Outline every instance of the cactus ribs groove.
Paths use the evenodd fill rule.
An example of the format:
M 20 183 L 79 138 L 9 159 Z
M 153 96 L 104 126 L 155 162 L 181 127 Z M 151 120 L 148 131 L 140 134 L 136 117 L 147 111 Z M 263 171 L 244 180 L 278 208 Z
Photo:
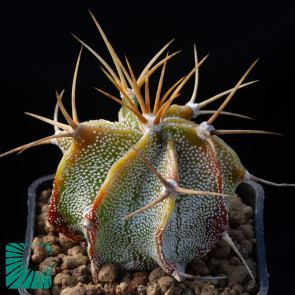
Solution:
M 249 179 L 269 184 L 276 185 L 253 176 L 244 168 L 235 152 L 216 135 L 244 133 L 276 134 L 272 132 L 247 130 L 215 130 L 212 124 L 220 114 L 252 119 L 242 115 L 222 111 L 237 90 L 255 82 L 242 83 L 256 62 L 244 74 L 235 87 L 200 103 L 195 102 L 198 86 L 198 69 L 207 57 L 198 62 L 196 47 L 194 47 L 195 66 L 188 75 L 176 82 L 165 94 L 161 96 L 163 82 L 167 61 L 179 52 L 168 55 L 155 65 L 156 60 L 165 51 L 172 41 L 162 48 L 148 64 L 137 80 L 126 57 L 127 70 L 115 52 L 94 16 L 90 13 L 113 59 L 117 73 L 88 45 L 74 36 L 82 45 L 74 75 L 72 91 L 72 117 L 66 112 L 61 99 L 63 93 L 56 92 L 58 102 L 53 121 L 38 115 L 27 113 L 54 126 L 55 134 L 29 144 L 24 145 L 1 155 L 2 156 L 15 152 L 21 152 L 31 147 L 46 143 L 57 144 L 63 152 L 63 157 L 57 169 L 48 220 L 53 227 L 71 239 L 77 241 L 87 240 L 88 246 L 88 253 L 91 260 L 93 277 L 96 282 L 99 268 L 107 262 L 112 262 L 125 269 L 141 270 L 151 268 L 158 264 L 169 274 L 179 281 L 196 277 L 185 273 L 186 264 L 193 259 L 205 255 L 219 239 L 223 239 L 232 247 L 248 269 L 250 276 L 254 279 L 246 263 L 228 235 L 228 211 L 236 187 L 242 182 Z M 87 48 L 104 65 L 103 71 L 119 92 L 120 99 L 97 88 L 97 90 L 122 105 L 117 123 L 99 120 L 80 123 L 78 117 L 75 104 L 77 75 L 83 46 Z M 182 106 L 172 104 L 189 78 L 195 76 L 194 92 L 188 103 Z M 154 105 L 152 110 L 149 89 L 149 78 L 158 67 L 162 67 Z M 229 95 L 217 111 L 202 111 L 205 106 L 225 95 Z M 191 121 L 199 115 L 213 114 L 208 120 L 198 124 Z M 62 124 L 57 121 L 58 106 L 69 124 Z M 145 83 L 144 97 L 140 91 Z M 278 184 L 282 186 L 295 186 L 286 184 Z

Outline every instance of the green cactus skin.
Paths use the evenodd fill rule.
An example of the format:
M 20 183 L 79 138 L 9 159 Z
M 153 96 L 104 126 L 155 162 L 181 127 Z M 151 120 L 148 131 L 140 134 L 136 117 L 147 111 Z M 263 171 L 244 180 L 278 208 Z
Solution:
M 87 240 L 94 281 L 98 283 L 97 274 L 100 267 L 107 262 L 113 262 L 123 269 L 136 270 L 150 269 L 158 265 L 179 281 L 195 276 L 185 274 L 186 264 L 193 259 L 205 255 L 219 239 L 225 239 L 244 263 L 253 279 L 254 278 L 242 257 L 228 236 L 228 212 L 234 192 L 241 182 L 251 179 L 269 184 L 274 184 L 252 176 L 241 163 L 236 153 L 216 135 L 242 133 L 254 133 L 271 134 L 271 132 L 244 130 L 215 130 L 211 123 L 221 114 L 247 117 L 222 111 L 237 90 L 252 83 L 241 84 L 255 63 L 248 70 L 235 87 L 201 103 L 195 103 L 198 80 L 198 68 L 205 59 L 198 63 L 195 49 L 195 67 L 185 78 L 178 81 L 160 99 L 160 95 L 167 61 L 177 53 L 168 55 L 152 68 L 153 64 L 171 42 L 164 46 L 136 79 L 128 62 L 129 72 L 125 69 L 93 15 L 91 15 L 110 52 L 116 66 L 117 75 L 102 58 L 87 45 L 76 37 L 80 43 L 96 56 L 106 69 L 105 73 L 119 91 L 121 100 L 100 90 L 98 90 L 122 105 L 119 115 L 119 121 L 115 123 L 101 120 L 79 123 L 75 105 L 75 89 L 81 51 L 79 55 L 74 77 L 72 96 L 72 118 L 67 113 L 57 92 L 58 104 L 69 125 L 57 122 L 57 115 L 53 121 L 36 115 L 31 115 L 55 126 L 54 135 L 20 147 L 1 155 L 2 156 L 45 143 L 57 144 L 64 154 L 56 172 L 48 221 L 59 232 L 76 241 Z M 186 81 L 195 73 L 195 85 L 192 97 L 185 106 L 171 105 Z M 227 94 L 227 98 L 221 106 L 208 120 L 198 124 L 192 121 L 207 104 Z M 149 76 L 161 65 L 162 69 L 153 111 L 150 106 L 149 85 Z M 145 83 L 145 99 L 143 99 L 140 88 Z

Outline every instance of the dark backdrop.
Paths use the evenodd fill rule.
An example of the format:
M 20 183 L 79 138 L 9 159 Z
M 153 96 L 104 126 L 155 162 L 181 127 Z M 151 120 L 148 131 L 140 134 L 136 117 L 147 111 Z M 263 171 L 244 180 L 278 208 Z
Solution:
M 80 45 L 69 33 L 74 33 L 91 46 L 112 65 L 109 55 L 86 9 L 90 8 L 99 21 L 121 59 L 127 54 L 137 76 L 152 56 L 172 38 L 176 38 L 169 51 L 184 50 L 168 63 L 165 84 L 166 89 L 193 68 L 193 44 L 197 43 L 199 58 L 211 54 L 200 70 L 199 101 L 233 87 L 253 61 L 261 58 L 246 80 L 260 79 L 259 83 L 240 90 L 225 109 L 255 117 L 256 121 L 219 117 L 214 124 L 216 128 L 234 128 L 267 130 L 280 132 L 285 136 L 253 135 L 238 135 L 224 136 L 225 140 L 234 148 L 249 171 L 256 176 L 279 182 L 295 182 L 294 165 L 293 127 L 295 123 L 294 114 L 294 72 L 295 22 L 292 1 L 276 1 L 277 5 L 267 1 L 254 2 L 250 1 L 179 1 L 175 3 L 168 1 L 125 2 L 105 1 L 15 1 L 10 5 L 2 5 L 1 30 L 1 140 L 0 152 L 52 134 L 53 127 L 24 115 L 25 110 L 51 118 L 55 104 L 54 89 L 66 88 L 65 104 L 70 110 L 70 94 L 73 73 Z M 35 179 L 54 172 L 62 155 L 57 147 L 46 145 L 26 151 L 20 155 L 13 155 L 0 159 L 1 175 L 1 245 L 11 242 L 24 242 L 27 209 L 26 204 L 27 187 Z M 268 268 L 270 275 L 270 294 L 280 294 L 295 289 L 289 285 L 294 279 L 294 244 L 292 240 L 294 227 L 294 188 L 283 189 L 264 186 L 266 195 L 265 206 L 265 232 Z M 78 78 L 77 99 L 78 113 L 81 121 L 100 118 L 116 120 L 119 105 L 97 93 L 92 86 L 96 86 L 117 95 L 115 90 L 99 68 L 100 64 L 88 51 L 84 49 Z M 182 91 L 179 103 L 187 102 L 193 88 L 191 80 Z M 2 276 L 1 285 L 7 294 Z M 221 101 L 209 107 L 215 109 Z M 4 247 L 0 254 L 4 259 Z M 4 270 L 4 261 L 0 267 Z M 150 84 L 156 83 L 156 78 Z

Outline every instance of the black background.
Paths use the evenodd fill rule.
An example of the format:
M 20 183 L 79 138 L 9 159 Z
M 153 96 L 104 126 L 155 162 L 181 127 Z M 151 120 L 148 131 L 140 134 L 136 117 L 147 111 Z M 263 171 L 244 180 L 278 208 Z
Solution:
M 236 151 L 246 168 L 256 176 L 278 182 L 295 182 L 294 165 L 293 127 L 295 123 L 294 112 L 294 76 L 295 22 L 292 1 L 278 1 L 274 4 L 268 1 L 253 2 L 249 1 L 179 1 L 175 3 L 168 1 L 127 2 L 87 1 L 16 1 L 1 7 L 1 78 L 0 153 L 20 145 L 53 134 L 53 127 L 24 115 L 25 110 L 51 118 L 56 101 L 54 91 L 66 88 L 64 102 L 69 111 L 72 77 L 80 45 L 69 33 L 74 33 L 92 47 L 112 65 L 110 56 L 86 8 L 90 8 L 97 18 L 119 56 L 123 59 L 126 53 L 137 76 L 154 54 L 172 38 L 176 38 L 168 52 L 183 50 L 179 55 L 168 62 L 164 85 L 165 90 L 181 77 L 188 73 L 193 66 L 193 43 L 197 44 L 199 58 L 211 54 L 200 69 L 198 102 L 233 87 L 253 61 L 261 58 L 246 80 L 260 79 L 258 83 L 241 90 L 236 94 L 226 109 L 255 117 L 256 121 L 219 117 L 214 124 L 215 128 L 269 130 L 281 133 L 285 136 L 255 135 L 232 135 L 223 137 Z M 62 155 L 57 147 L 45 145 L 27 151 L 20 155 L 12 155 L 0 159 L 1 177 L 1 247 L 10 242 L 24 242 L 27 210 L 26 203 L 27 186 L 35 179 L 54 172 Z M 285 294 L 289 290 L 294 290 L 291 284 L 294 279 L 294 202 L 295 188 L 275 188 L 264 186 L 266 195 L 265 206 L 265 233 L 268 269 L 270 274 L 270 294 Z M 116 95 L 116 91 L 101 71 L 99 62 L 85 49 L 82 56 L 78 79 L 77 94 L 78 113 L 80 121 L 102 118 L 116 121 L 119 105 L 93 90 L 93 85 Z M 177 99 L 177 103 L 185 103 L 190 99 L 194 81 L 190 81 L 182 91 L 181 97 Z M 2 276 L 1 285 L 4 294 L 9 294 Z M 217 108 L 221 101 L 211 105 L 210 109 Z M 150 83 L 156 85 L 157 79 L 151 79 Z M 0 254 L 4 259 L 4 247 Z M 9 291 L 14 295 L 18 291 Z M 4 269 L 4 261 L 0 267 Z

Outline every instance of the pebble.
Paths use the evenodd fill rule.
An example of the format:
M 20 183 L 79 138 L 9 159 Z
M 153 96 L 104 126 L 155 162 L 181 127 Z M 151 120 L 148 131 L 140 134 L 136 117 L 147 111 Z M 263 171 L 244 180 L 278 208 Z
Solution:
M 201 295 L 218 295 L 218 290 L 214 287 L 216 286 L 214 286 L 209 283 L 208 283 L 202 288 Z
M 154 282 L 161 277 L 166 275 L 166 274 L 162 268 L 158 267 L 156 268 L 152 271 L 151 272 L 149 275 L 149 280 L 150 282 Z
M 39 264 L 39 267 L 40 271 L 44 271 L 49 268 L 51 269 L 51 275 L 54 276 L 55 276 L 57 272 L 56 271 L 56 267 L 60 265 L 62 260 L 58 257 L 49 257 L 44 260 L 44 261 Z
M 45 189 L 47 190 L 43 190 L 38 198 L 38 202 L 45 203 L 47 203 L 50 196 L 51 196 L 52 190 L 50 189 Z
M 159 286 L 157 286 L 159 285 L 155 283 L 151 283 L 147 288 L 146 291 L 147 295 L 161 295 L 161 290 Z
M 241 198 L 237 197 L 239 198 L 233 198 L 232 202 L 230 206 L 229 214 L 228 215 L 230 224 L 234 227 L 237 227 L 243 224 L 247 224 L 247 223 L 254 215 L 254 213 L 253 208 L 242 203 Z
M 239 229 L 243 234 L 246 240 L 247 239 L 249 240 L 255 237 L 254 229 L 252 225 L 248 224 L 243 224 L 238 227 L 238 231 Z
M 98 280 L 101 282 L 105 283 L 109 282 L 113 282 L 115 281 L 117 277 L 118 271 L 117 267 L 113 264 L 112 263 L 108 263 L 104 265 L 103 265 L 100 270 L 98 274 Z
M 71 240 L 65 236 L 61 234 L 59 234 L 59 241 L 62 247 L 66 254 L 68 250 L 68 249 L 72 248 L 77 245 L 77 242 L 75 242 Z
M 195 293 L 190 289 L 186 289 L 182 291 L 181 295 L 194 295 Z
M 77 280 L 75 278 L 67 274 L 60 273 L 56 275 L 54 279 L 54 284 L 55 284 L 61 288 L 70 287 L 72 287 L 78 284 Z
M 199 259 L 194 260 L 187 266 L 190 272 L 203 276 L 227 276 L 229 279 L 207 281 L 198 279 L 178 283 L 175 279 L 167 275 L 159 266 L 150 272 L 128 272 L 124 271 L 119 273 L 117 268 L 113 263 L 108 263 L 101 267 L 98 276 L 100 281 L 98 285 L 93 284 L 85 242 L 78 243 L 74 242 L 47 225 L 48 205 L 40 200 L 38 202 L 39 214 L 36 219 L 36 224 L 39 237 L 34 238 L 34 242 L 51 244 L 52 257 L 48 257 L 44 247 L 34 247 L 32 254 L 32 261 L 38 266 L 41 271 L 46 269 L 51 262 L 53 286 L 50 294 L 49 290 L 39 290 L 31 294 L 44 295 L 114 295 L 183 295 L 255 295 L 258 290 L 257 284 L 251 280 L 245 267 L 227 244 L 222 240 L 218 242 L 209 254 Z M 256 275 L 256 266 L 251 256 L 256 242 L 253 224 L 253 212 L 252 208 L 241 203 L 240 199 L 235 197 L 230 211 L 240 210 L 237 216 L 229 216 L 232 223 L 229 230 L 229 234 L 235 242 L 237 247 L 245 258 L 255 277 Z M 50 191 L 42 195 L 43 199 L 49 200 Z M 45 227 L 40 230 L 41 225 Z
M 244 289 L 245 289 L 245 291 L 251 294 L 255 294 L 257 293 L 257 289 L 258 289 L 256 284 L 253 280 L 249 282 L 248 282 Z
M 70 271 L 71 275 L 79 282 L 83 283 L 87 283 L 90 279 L 90 274 L 86 266 L 87 265 L 82 265 Z
M 116 282 L 111 282 L 109 283 L 105 283 L 103 287 L 106 294 L 115 295 L 116 293 L 116 289 L 118 285 L 118 283 Z
M 183 294 L 184 290 L 184 289 L 178 286 L 172 286 L 163 294 L 166 295 L 179 295 Z
M 197 260 L 193 260 L 190 264 L 189 262 L 188 268 L 189 267 L 196 273 L 202 275 L 208 275 L 210 272 L 207 266 L 204 261 L 200 259 L 195 259 Z
M 248 240 L 245 240 L 241 241 L 240 245 L 247 251 L 248 257 L 253 251 L 253 244 Z
M 37 214 L 36 221 L 36 227 L 39 233 L 43 234 L 46 233 L 47 229 L 48 229 L 47 225 L 48 217 L 48 212 L 44 212 L 46 213 L 42 213 L 38 215 Z
M 88 257 L 81 254 L 74 256 L 64 256 L 63 258 L 63 262 L 61 266 L 61 268 L 62 270 L 67 269 L 73 269 L 78 267 L 82 265 L 86 265 L 89 261 L 89 259 Z
M 129 285 L 125 282 L 121 282 L 121 283 L 117 285 L 116 290 L 116 294 L 118 295 L 122 295 L 126 293 L 128 286 Z
M 166 275 L 164 276 L 159 278 L 158 280 L 158 284 L 160 288 L 162 293 L 165 293 L 170 287 L 174 285 L 175 281 L 171 276 Z
M 148 281 L 149 281 L 149 277 L 148 273 L 143 271 L 144 272 L 135 272 L 131 281 L 129 285 L 128 290 L 131 294 L 137 294 L 137 290 L 140 285 L 147 285 Z
M 214 246 L 210 252 L 209 256 L 213 258 L 215 258 L 219 259 L 224 258 L 230 254 L 231 250 L 230 246 L 224 241 L 223 240 L 219 240 Z
M 59 244 L 59 240 L 58 237 L 54 236 L 50 236 L 46 235 L 47 236 L 42 237 L 42 242 L 46 244 L 53 245 L 55 245 Z
M 69 254 L 67 255 L 75 256 L 80 254 L 85 255 L 87 255 L 86 250 L 82 247 L 78 245 L 77 245 L 72 248 L 68 249 L 67 253 Z
M 38 264 L 44 260 L 48 257 L 48 252 L 45 248 L 45 247 L 41 245 L 43 240 L 37 237 L 35 238 L 34 239 L 32 245 L 33 255 L 32 253 L 31 260 L 36 264 Z
M 57 245 L 52 245 L 51 248 L 51 253 L 53 257 L 56 256 L 58 256 L 61 252 L 61 248 Z

